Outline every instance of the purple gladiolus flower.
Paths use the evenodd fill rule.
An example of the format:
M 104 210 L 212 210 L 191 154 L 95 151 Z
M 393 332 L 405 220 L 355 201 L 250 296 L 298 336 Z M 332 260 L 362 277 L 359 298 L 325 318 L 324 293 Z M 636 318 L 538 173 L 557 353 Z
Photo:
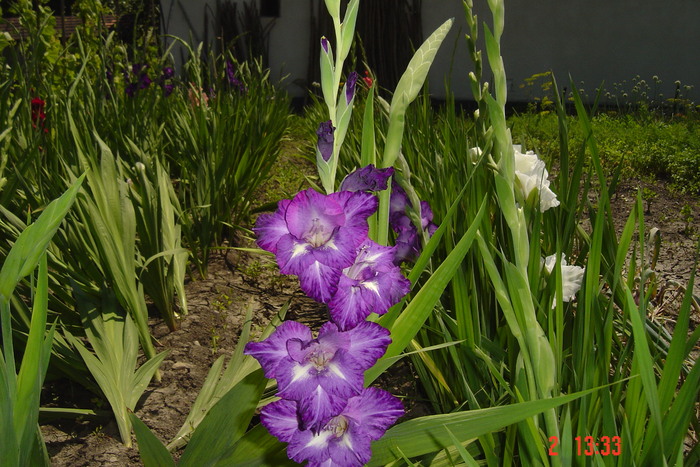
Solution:
M 328 54 L 329 50 L 329 44 L 327 39 L 325 36 L 321 38 L 321 44 L 323 49 L 326 54 Z
M 356 83 L 358 78 L 358 73 L 353 70 L 348 76 L 346 84 L 346 102 L 349 106 L 355 94 Z
M 354 264 L 348 268 L 344 269 L 339 281 L 337 291 L 333 298 L 329 303 L 329 309 L 332 320 L 342 329 L 350 329 L 362 322 L 373 312 L 381 315 L 387 312 L 389 308 L 400 301 L 402 297 L 410 291 L 410 281 L 403 276 L 399 267 L 394 264 L 396 248 L 383 246 L 368 239 L 359 248 Z
M 309 466 L 323 466 L 339 465 L 351 467 L 365 465 L 371 459 L 371 441 L 379 439 L 384 433 L 404 412 L 401 402 L 389 393 L 380 389 L 371 387 L 363 390 L 360 394 L 347 399 L 339 411 L 323 420 L 320 428 L 315 430 L 303 429 L 298 425 L 299 408 L 294 401 L 282 400 L 269 404 L 262 409 L 261 422 L 271 433 L 283 442 L 288 442 L 287 454 L 290 458 L 299 463 L 307 461 Z
M 330 120 L 321 123 L 316 133 L 318 137 L 317 148 L 321 155 L 324 161 L 328 161 L 332 155 L 333 151 L 334 137 L 334 133 L 335 127 L 332 126 L 332 122 Z
M 308 295 L 318 301 L 327 303 L 335 294 L 342 269 L 349 267 L 354 263 L 357 249 L 367 236 L 368 231 L 367 218 L 377 209 L 377 200 L 373 195 L 361 192 L 337 192 L 326 196 L 310 189 L 299 193 L 291 200 L 281 200 L 274 214 L 262 214 L 257 221 L 254 230 L 258 236 L 257 244 L 262 248 L 275 254 L 281 273 L 299 275 L 301 288 Z
M 174 71 L 172 67 L 167 66 L 163 68 L 162 75 L 161 79 L 164 80 L 172 78 L 174 75 Z
M 374 165 L 370 164 L 347 175 L 341 183 L 340 187 L 340 191 L 381 191 L 387 189 L 388 180 L 393 174 L 395 170 L 391 167 L 381 169 L 377 169 Z
M 360 394 L 363 387 L 363 373 L 383 355 L 390 341 L 389 331 L 376 323 L 365 322 L 348 331 L 340 331 L 334 323 L 327 323 L 322 326 L 316 339 L 313 339 L 310 329 L 298 322 L 285 322 L 268 338 L 261 342 L 246 344 L 245 353 L 259 360 L 267 378 L 277 378 L 279 397 L 296 401 L 300 410 L 300 423 L 303 428 L 319 428 L 323 420 L 338 413 L 347 398 Z

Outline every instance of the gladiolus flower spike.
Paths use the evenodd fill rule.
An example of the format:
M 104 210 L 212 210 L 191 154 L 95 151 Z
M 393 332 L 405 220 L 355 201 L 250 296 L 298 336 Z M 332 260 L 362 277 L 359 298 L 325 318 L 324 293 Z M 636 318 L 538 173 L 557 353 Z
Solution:
M 382 436 L 385 430 L 403 414 L 401 402 L 389 393 L 377 388 L 363 389 L 363 373 L 383 355 L 390 341 L 389 331 L 375 323 L 365 322 L 348 331 L 340 331 L 334 323 L 327 323 L 321 327 L 317 338 L 313 338 L 310 330 L 298 322 L 284 322 L 266 341 L 246 344 L 245 353 L 258 359 L 267 377 L 277 379 L 281 400 L 269 404 L 262 410 L 261 421 L 271 434 L 288 443 L 288 456 L 297 462 L 309 461 L 311 465 L 364 465 L 371 457 L 370 442 Z
M 299 193 L 291 200 L 284 200 L 279 203 L 277 211 L 273 214 L 264 214 L 259 217 L 254 230 L 258 236 L 257 242 L 260 247 L 275 254 L 281 273 L 298 275 L 302 290 L 317 301 L 327 303 L 335 294 L 342 270 L 354 264 L 357 248 L 364 242 L 368 232 L 367 218 L 377 209 L 377 199 L 369 193 L 345 191 L 324 195 L 310 189 Z
M 275 254 L 281 273 L 298 275 L 302 290 L 316 300 L 328 304 L 332 321 L 322 325 L 316 338 L 307 326 L 293 321 L 284 322 L 265 341 L 247 343 L 244 353 L 258 359 L 266 377 L 277 379 L 279 400 L 262 408 L 261 422 L 271 434 L 287 444 L 289 459 L 312 466 L 362 466 L 371 458 L 371 442 L 378 439 L 404 412 L 401 402 L 389 393 L 377 388 L 364 388 L 364 372 L 373 366 L 385 352 L 391 340 L 389 331 L 380 325 L 366 320 L 371 313 L 382 314 L 409 292 L 410 284 L 396 264 L 397 247 L 379 245 L 368 238 L 368 217 L 377 210 L 378 200 L 371 192 L 386 189 L 393 168 L 377 169 L 370 165 L 348 175 L 341 185 L 341 191 L 326 196 L 311 189 L 298 193 L 292 200 L 280 200 L 276 213 L 260 215 L 254 229 L 260 247 Z M 428 208 L 420 207 L 430 214 L 423 227 L 427 229 L 433 216 Z

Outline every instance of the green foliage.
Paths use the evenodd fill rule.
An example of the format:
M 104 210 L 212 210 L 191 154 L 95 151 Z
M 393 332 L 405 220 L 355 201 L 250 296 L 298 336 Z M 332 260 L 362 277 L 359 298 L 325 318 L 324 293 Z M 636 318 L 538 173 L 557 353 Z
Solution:
M 409 182 L 418 199 L 427 199 L 441 226 L 410 273 L 413 294 L 379 321 L 388 326 L 402 324 L 391 353 L 368 372 L 368 383 L 401 356 L 409 335 L 412 362 L 435 412 L 445 414 L 430 432 L 419 437 L 411 427 L 430 422 L 423 418 L 393 427 L 375 446 L 373 462 L 409 464 L 427 452 L 444 449 L 445 454 L 420 457 L 425 464 L 450 465 L 456 457 L 486 465 L 557 465 L 574 463 L 574 436 L 622 436 L 624 446 L 622 457 L 603 459 L 613 465 L 670 465 L 681 462 L 684 432 L 697 422 L 692 407 L 699 393 L 694 379 L 700 371 L 688 353 L 699 335 L 686 336 L 690 300 L 681 309 L 682 322 L 673 336 L 648 317 L 654 262 L 646 260 L 644 214 L 641 197 L 620 236 L 614 230 L 609 195 L 622 170 L 632 171 L 643 162 L 632 157 L 644 134 L 653 132 L 648 144 L 670 144 L 695 139 L 692 119 L 646 120 L 635 117 L 590 116 L 576 87 L 571 83 L 570 103 L 578 114 L 570 117 L 553 80 L 546 85 L 552 96 L 544 112 L 514 116 L 505 122 L 503 76 L 496 76 L 496 97 L 481 80 L 481 54 L 476 50 L 477 20 L 465 1 L 470 28 L 468 43 L 478 72 L 469 76 L 480 111 L 472 117 L 459 112 L 450 98 L 443 109 L 435 110 L 426 95 L 407 111 L 397 175 Z M 511 129 L 515 140 L 540 153 L 558 175 L 551 185 L 562 205 L 543 213 L 514 193 Z M 443 420 L 468 418 L 483 407 L 502 406 L 504 415 L 524 401 L 550 401 L 559 395 L 591 390 L 587 395 L 517 423 L 504 422 L 504 429 L 483 429 L 468 436 L 451 426 L 445 431 Z M 363 151 L 368 145 L 383 148 L 387 126 L 379 117 L 368 130 L 366 118 L 355 113 L 341 152 L 341 175 L 372 159 Z M 546 273 L 541 265 L 544 255 L 565 255 L 570 263 L 587 266 L 583 286 L 574 302 L 563 301 L 563 268 Z M 489 63 L 495 76 L 503 74 L 498 43 L 499 25 L 486 34 Z M 475 228 L 478 248 L 468 249 L 447 276 L 441 276 L 461 246 L 460 239 Z M 388 110 L 381 101 L 367 101 L 362 93 L 356 103 L 365 106 L 365 115 L 387 116 Z M 560 440 L 562 457 L 549 457 L 546 448 L 551 435 Z M 317 104 L 308 109 L 309 135 L 323 114 Z M 495 19 L 502 17 L 503 2 L 492 1 Z M 622 276 L 626 256 L 634 257 L 628 270 L 638 272 Z M 594 203 L 589 201 L 588 191 L 594 186 L 600 190 Z M 590 220 L 591 230 L 582 229 L 583 220 Z M 434 286 L 447 277 L 448 288 Z M 657 363 L 672 360 L 671 368 Z M 685 409 L 685 417 L 672 421 Z
M 55 328 L 55 324 L 47 331 L 47 321 L 49 286 L 46 249 L 73 203 L 83 180 L 82 177 L 58 199 L 50 203 L 36 221 L 22 232 L 5 258 L 0 273 L 0 323 L 2 334 L 2 351 L 0 357 L 0 440 L 3 447 L 3 464 L 20 466 L 39 465 L 49 465 L 48 455 L 38 425 L 39 408 L 41 389 L 48 365 Z M 18 374 L 16 368 L 12 332 L 11 297 L 19 281 L 33 272 L 38 264 L 39 268 L 36 284 L 32 283 L 33 308 L 23 357 Z
M 700 173 L 696 170 L 700 163 L 700 134 L 697 130 L 698 124 L 696 117 L 680 118 L 668 121 L 653 118 L 640 120 L 631 115 L 617 116 L 602 113 L 592 117 L 592 126 L 600 151 L 601 162 L 609 174 L 619 167 L 629 174 L 639 176 L 651 176 L 670 181 L 675 189 L 687 193 L 700 193 Z M 558 142 L 559 129 L 558 118 L 555 114 L 540 114 L 526 113 L 510 117 L 509 124 L 512 128 L 514 139 L 535 150 L 547 160 L 556 160 L 559 151 Z M 576 117 L 567 117 L 567 122 L 571 127 L 568 144 L 573 148 L 582 145 L 582 134 L 575 125 Z
M 287 125 L 289 99 L 269 81 L 269 74 L 259 63 L 235 65 L 240 89 L 227 83 L 223 56 L 206 63 L 193 58 L 184 75 L 193 80 L 177 76 L 163 77 L 171 58 L 153 54 L 157 38 L 145 35 L 133 58 L 148 66 L 139 68 L 128 60 L 128 46 L 118 42 L 114 35 L 103 36 L 98 18 L 104 4 L 87 0 L 77 5 L 86 22 L 65 45 L 57 39 L 49 12 L 25 2 L 18 4 L 30 27 L 29 40 L 9 46 L 0 60 L 0 152 L 0 256 L 14 262 L 10 249 L 34 213 L 53 210 L 48 204 L 87 171 L 87 182 L 82 186 L 75 209 L 67 217 L 66 228 L 58 229 L 51 245 L 36 244 L 29 246 L 36 255 L 46 249 L 51 290 L 47 315 L 60 323 L 51 339 L 52 371 L 67 375 L 95 392 L 103 392 L 112 406 L 125 444 L 131 442 L 128 413 L 158 368 L 163 354 L 156 355 L 147 324 L 147 296 L 172 330 L 178 326 L 178 314 L 187 312 L 184 284 L 188 258 L 193 258 L 200 271 L 205 271 L 207 254 L 226 240 L 235 241 L 234 234 L 240 224 L 248 223 L 256 191 L 274 163 Z M 24 341 L 34 318 L 25 298 L 33 295 L 30 283 L 21 280 L 12 299 L 13 319 L 3 326 L 3 342 Z M 193 91 L 207 85 L 208 104 L 196 106 Z M 136 371 L 139 341 L 149 362 Z M 111 355 L 102 348 L 108 340 L 114 348 Z M 137 89 L 131 96 L 126 92 L 136 79 Z M 114 295 L 104 300 L 104 289 L 112 290 Z M 60 60 L 52 56 L 55 47 Z
M 110 290 L 103 290 L 101 303 L 92 304 L 84 297 L 80 302 L 81 316 L 92 352 L 79 340 L 70 334 L 67 335 L 69 342 L 76 347 L 111 406 L 116 419 L 122 441 L 127 446 L 131 446 L 131 420 L 129 416 L 168 352 L 161 352 L 148 360 L 136 370 L 139 346 L 139 337 L 135 324 L 129 315 L 119 308 L 114 292 Z
M 232 239 L 235 227 L 248 221 L 253 204 L 253 195 L 260 185 L 266 179 L 280 152 L 280 142 L 287 128 L 289 101 L 286 95 L 276 89 L 269 80 L 269 73 L 261 68 L 260 62 L 251 65 L 239 63 L 236 73 L 246 91 L 224 90 L 222 85 L 216 96 L 209 97 L 202 94 L 201 85 L 203 78 L 195 60 L 191 65 L 193 82 L 180 91 L 179 98 L 168 101 L 168 111 L 162 114 L 165 139 L 168 145 L 167 161 L 179 180 L 178 196 L 183 210 L 183 239 L 193 255 L 192 259 L 201 274 L 205 276 L 207 262 L 211 249 L 221 244 L 224 239 Z

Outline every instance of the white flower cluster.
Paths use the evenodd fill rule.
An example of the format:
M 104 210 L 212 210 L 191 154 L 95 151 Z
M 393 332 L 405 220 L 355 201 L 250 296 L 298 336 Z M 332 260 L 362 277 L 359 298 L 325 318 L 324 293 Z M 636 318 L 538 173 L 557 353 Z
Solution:
M 514 145 L 516 185 L 520 187 L 522 195 L 526 200 L 532 194 L 535 189 L 539 189 L 540 208 L 543 212 L 560 204 L 554 192 L 549 188 L 550 184 L 548 177 L 548 172 L 544 163 L 532 150 L 522 154 L 520 145 Z
M 562 255 L 561 260 L 562 290 L 562 299 L 564 302 L 568 302 L 574 299 L 577 292 L 581 289 L 582 281 L 584 276 L 585 268 L 578 266 L 568 265 L 565 255 Z M 544 267 L 550 275 L 554 269 L 556 262 L 556 255 L 550 255 L 545 258 L 543 262 Z M 554 302 L 551 308 L 554 308 L 555 304 Z

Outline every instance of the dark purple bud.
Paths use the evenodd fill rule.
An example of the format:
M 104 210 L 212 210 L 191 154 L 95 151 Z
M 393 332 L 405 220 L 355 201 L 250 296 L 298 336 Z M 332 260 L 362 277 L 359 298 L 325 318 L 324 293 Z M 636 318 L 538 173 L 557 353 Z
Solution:
M 348 106 L 354 97 L 356 84 L 358 77 L 358 73 L 354 71 L 348 75 L 346 86 L 346 102 Z
M 321 44 L 325 53 L 328 54 L 329 52 L 329 45 L 328 41 L 326 37 L 322 37 L 321 40 Z
M 110 69 L 112 68 L 106 68 L 106 70 L 105 71 L 107 80 L 111 83 L 113 80 L 114 76 L 113 75 L 113 71 Z
M 229 84 L 233 85 L 235 81 L 237 81 L 236 77 L 235 79 L 235 74 L 233 64 L 230 60 L 227 60 L 226 63 L 225 69 L 227 80 Z
M 174 89 L 174 85 L 172 84 L 166 84 L 164 85 L 163 86 L 163 93 L 165 97 L 168 97 L 172 93 Z
M 411 227 L 399 231 L 395 243 L 395 253 L 394 264 L 399 265 L 403 262 L 413 262 L 420 255 L 421 247 L 420 238 L 416 229 L 412 224 Z
M 432 222 L 433 218 L 433 213 L 431 207 L 427 201 L 421 201 L 420 205 L 421 207 L 421 221 L 422 229 L 427 232 L 430 237 L 434 234 L 438 227 L 437 225 Z
M 394 169 L 391 167 L 380 169 L 376 168 L 371 164 L 347 175 L 340 185 L 340 191 L 381 191 L 386 189 L 389 177 L 393 175 Z
M 139 64 L 140 63 L 136 63 L 132 65 L 132 73 L 135 75 L 139 74 L 139 73 L 143 68 L 147 67 L 147 65 Z
M 151 82 L 152 82 L 149 76 L 145 73 L 140 76 L 138 85 L 140 89 L 144 89 L 150 86 Z
M 132 83 L 128 85 L 127 85 L 125 89 L 125 92 L 128 97 L 134 97 L 135 94 L 138 88 L 136 83 Z
M 164 80 L 169 79 L 173 77 L 174 75 L 174 71 L 172 67 L 165 67 L 164 69 L 163 67 L 162 78 Z
M 317 148 L 321 155 L 324 161 L 328 161 L 333 153 L 334 133 L 335 128 L 332 126 L 332 122 L 329 120 L 320 124 L 316 133 L 318 138 Z

